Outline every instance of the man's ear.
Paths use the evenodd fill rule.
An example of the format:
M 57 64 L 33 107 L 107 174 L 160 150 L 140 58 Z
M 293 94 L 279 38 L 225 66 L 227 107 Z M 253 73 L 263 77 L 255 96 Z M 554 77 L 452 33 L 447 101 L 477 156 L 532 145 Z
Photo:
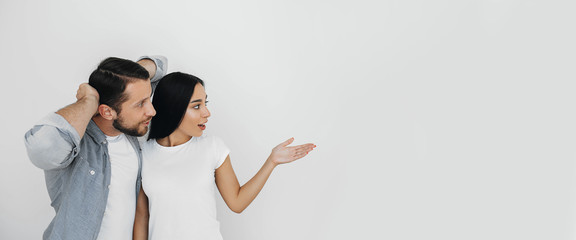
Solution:
M 104 119 L 108 120 L 112 120 L 116 119 L 117 114 L 116 111 L 109 106 L 105 104 L 100 104 L 98 107 L 98 112 Z

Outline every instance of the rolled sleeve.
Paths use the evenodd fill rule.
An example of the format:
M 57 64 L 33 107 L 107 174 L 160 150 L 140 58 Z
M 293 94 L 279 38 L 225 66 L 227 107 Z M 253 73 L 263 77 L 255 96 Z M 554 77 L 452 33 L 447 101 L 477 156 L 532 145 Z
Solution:
M 25 135 L 25 144 L 29 158 L 34 165 L 45 170 L 58 169 L 67 167 L 78 154 L 81 139 L 74 127 L 67 122 L 60 114 L 52 113 L 42 119 L 31 129 Z

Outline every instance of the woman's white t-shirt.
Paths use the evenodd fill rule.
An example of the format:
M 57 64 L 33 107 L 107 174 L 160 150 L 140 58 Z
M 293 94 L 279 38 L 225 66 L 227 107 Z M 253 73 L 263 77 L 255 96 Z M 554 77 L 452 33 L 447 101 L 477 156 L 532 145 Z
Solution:
M 165 240 L 190 239 L 222 240 L 219 228 L 219 223 L 216 217 L 215 171 L 225 160 L 229 153 L 229 148 L 218 138 L 204 135 L 200 137 L 193 137 L 186 143 L 172 147 L 165 147 L 152 140 L 142 143 L 143 162 L 142 169 L 142 186 L 149 200 L 149 210 L 150 214 L 149 227 L 149 239 Z

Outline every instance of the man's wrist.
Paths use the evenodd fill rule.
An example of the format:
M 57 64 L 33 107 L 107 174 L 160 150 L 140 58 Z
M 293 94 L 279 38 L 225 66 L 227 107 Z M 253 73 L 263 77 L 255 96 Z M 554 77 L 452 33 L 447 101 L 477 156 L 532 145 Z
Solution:
M 97 96 L 91 95 L 85 95 L 76 102 L 83 103 L 93 106 L 97 108 L 99 104 L 99 98 Z

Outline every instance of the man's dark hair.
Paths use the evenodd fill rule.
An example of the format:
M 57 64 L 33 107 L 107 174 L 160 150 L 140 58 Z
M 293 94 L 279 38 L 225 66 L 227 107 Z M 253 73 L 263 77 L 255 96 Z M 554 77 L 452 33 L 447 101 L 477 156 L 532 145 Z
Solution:
M 99 104 L 106 104 L 119 113 L 120 113 L 122 103 L 128 99 L 124 92 L 127 84 L 139 80 L 146 80 L 150 77 L 148 71 L 138 63 L 129 60 L 113 57 L 109 57 L 101 62 L 97 68 L 97 69 L 92 72 L 89 78 L 89 84 L 96 89 L 99 95 Z
M 154 139 L 166 137 L 176 130 L 180 124 L 185 114 L 194 91 L 195 86 L 199 83 L 204 87 L 204 82 L 195 76 L 179 72 L 174 72 L 163 77 L 159 82 L 156 88 L 152 102 L 153 105 L 156 110 L 156 114 L 152 119 L 148 139 Z

